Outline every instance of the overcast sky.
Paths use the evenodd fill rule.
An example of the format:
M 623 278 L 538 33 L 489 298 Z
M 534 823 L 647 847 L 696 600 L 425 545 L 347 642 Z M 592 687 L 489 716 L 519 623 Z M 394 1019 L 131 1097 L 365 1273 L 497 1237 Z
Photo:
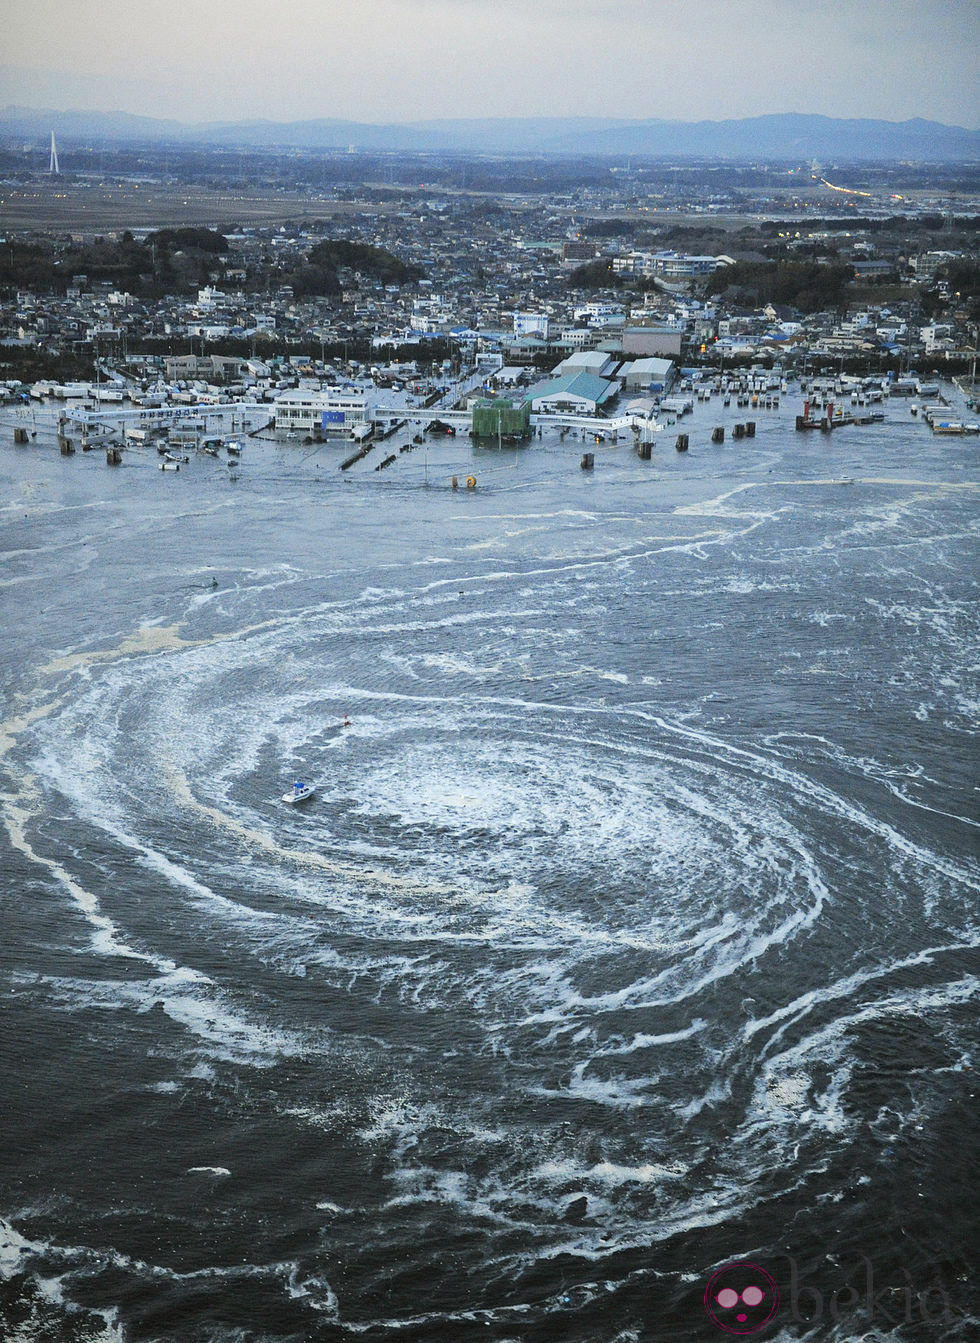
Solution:
M 980 0 L 22 0 L 10 2 L 2 27 L 0 105 L 130 111 L 185 121 L 335 117 L 355 121 L 550 115 L 697 120 L 793 111 L 897 120 L 918 117 L 980 129 Z

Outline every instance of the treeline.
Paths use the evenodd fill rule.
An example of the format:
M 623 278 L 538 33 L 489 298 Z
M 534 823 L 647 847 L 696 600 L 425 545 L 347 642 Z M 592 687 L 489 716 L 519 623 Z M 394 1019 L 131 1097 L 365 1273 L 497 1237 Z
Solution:
M 9 296 L 21 289 L 61 295 L 83 275 L 88 283 L 108 283 L 141 299 L 154 300 L 167 294 L 189 294 L 213 279 L 221 281 L 230 244 L 224 235 L 206 228 L 175 228 L 155 231 L 139 243 L 128 230 L 117 239 L 99 237 L 85 243 L 72 243 L 9 239 L 0 246 L 0 290 Z M 354 272 L 383 284 L 403 284 L 421 277 L 423 272 L 384 249 L 346 239 L 333 239 L 316 244 L 301 263 L 283 267 L 269 254 L 249 272 L 250 289 L 258 291 L 290 285 L 297 297 L 334 295 L 354 280 L 342 277 L 344 272 Z
M 963 257 L 951 260 L 939 271 L 946 279 L 950 293 L 959 296 L 959 301 L 966 309 L 970 321 L 977 322 L 980 318 L 980 259 Z
M 949 261 L 942 269 L 951 291 L 960 295 L 975 298 L 980 294 L 980 261 L 975 258 L 957 258 Z
M 583 236 L 592 237 L 622 237 L 633 236 L 640 226 L 632 221 L 620 219 L 591 219 L 582 223 L 579 230 Z
M 146 237 L 144 245 L 151 248 L 156 247 L 169 252 L 189 250 L 218 254 L 226 254 L 229 250 L 228 239 L 222 234 L 203 227 L 183 227 L 157 230 Z
M 40 293 L 63 294 L 81 275 L 90 283 L 109 283 L 138 297 L 153 298 L 168 292 L 186 292 L 206 282 L 216 266 L 217 257 L 228 252 L 228 241 L 223 235 L 204 228 L 163 229 L 138 242 L 128 230 L 117 239 L 99 237 L 87 242 L 65 244 L 9 239 L 0 247 L 0 290 L 28 289 Z
M 281 276 L 281 283 L 290 285 L 296 297 L 313 296 L 327 296 L 341 292 L 342 287 L 341 272 L 346 270 L 367 276 L 382 284 L 403 284 L 422 277 L 424 273 L 419 267 L 407 264 L 386 249 L 345 239 L 330 239 L 317 244 L 310 250 L 304 263 Z
M 764 306 L 769 303 L 792 307 L 804 314 L 843 308 L 846 304 L 845 293 L 847 284 L 855 277 L 853 267 L 845 264 L 822 265 L 818 263 L 780 261 L 776 262 L 743 262 L 717 269 L 707 280 L 706 295 L 724 295 L 726 299 L 756 307 Z
M 945 232 L 949 226 L 948 217 L 938 214 L 931 214 L 913 218 L 901 215 L 878 218 L 854 216 L 830 218 L 818 218 L 807 216 L 802 222 L 807 231 L 840 232 L 849 233 L 858 230 L 873 233 L 898 233 L 903 236 L 913 234 L 917 231 L 932 232 Z M 954 229 L 975 233 L 980 226 L 980 216 L 967 217 L 954 217 L 951 224 Z M 785 232 L 792 226 L 788 220 L 776 221 L 763 221 L 759 226 L 760 232 L 772 236 Z
M 0 342 L 0 369 L 5 380 L 16 378 L 26 383 L 47 379 L 58 381 L 89 380 L 95 378 L 95 367 L 92 353 L 63 352 L 57 355 L 33 346 L 13 345 Z

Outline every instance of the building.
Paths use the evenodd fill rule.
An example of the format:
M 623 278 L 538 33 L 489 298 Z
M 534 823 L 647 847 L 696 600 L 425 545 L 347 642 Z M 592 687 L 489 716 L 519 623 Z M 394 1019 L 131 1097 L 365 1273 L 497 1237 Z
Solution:
M 513 333 L 516 339 L 534 334 L 547 342 L 549 335 L 549 317 L 545 314 L 526 312 L 515 312 L 513 316 Z
M 276 430 L 307 435 L 349 435 L 354 428 L 369 421 L 371 417 L 366 396 L 349 389 L 330 388 L 321 390 L 300 388 L 285 392 L 275 399 L 274 406 Z
M 530 434 L 530 402 L 525 399 L 519 400 L 497 397 L 480 399 L 473 404 L 471 435 L 478 438 L 523 438 Z
M 583 351 L 574 351 L 552 370 L 552 377 L 562 377 L 585 371 L 601 379 L 610 379 L 619 362 L 606 351 L 599 350 Z
M 662 395 L 668 390 L 674 375 L 674 365 L 670 359 L 647 357 L 638 359 L 627 368 L 625 379 L 625 389 L 627 393 L 646 391 L 652 395 Z
M 626 404 L 625 415 L 631 418 L 655 421 L 657 412 L 657 402 L 652 398 L 633 398 Z
M 237 357 L 216 355 L 199 356 L 191 354 L 182 356 L 163 356 L 163 365 L 165 376 L 171 382 L 182 380 L 230 381 L 242 375 L 243 361 Z
M 684 254 L 672 251 L 651 252 L 632 252 L 613 259 L 614 273 L 660 279 L 666 283 L 686 283 L 712 274 L 719 264 L 719 259 L 713 256 Z
M 624 329 L 622 341 L 622 353 L 626 356 L 653 356 L 678 358 L 681 353 L 682 331 L 678 328 L 647 326 L 628 326 Z
M 528 371 L 525 367 L 514 365 L 503 365 L 493 374 L 491 380 L 494 385 L 500 387 L 512 387 L 527 379 Z
M 612 325 L 623 320 L 623 310 L 621 306 L 594 302 L 590 302 L 575 308 L 573 312 L 573 321 L 577 323 L 584 322 L 593 327 L 604 327 Z
M 579 240 L 569 240 L 562 243 L 562 262 L 564 267 L 573 268 L 595 259 L 597 252 L 595 244 Z
M 911 265 L 915 275 L 916 283 L 923 285 L 929 285 L 935 281 L 938 271 L 956 257 L 958 253 L 937 250 L 921 253 L 911 261 Z
M 850 263 L 857 279 L 883 279 L 889 277 L 897 277 L 897 268 L 895 264 L 886 260 L 874 259 L 867 260 L 854 260 Z
M 589 372 L 577 372 L 549 380 L 528 390 L 532 413 L 555 414 L 596 415 L 601 407 L 618 394 L 618 387 Z
M 653 255 L 654 267 L 653 274 L 668 283 L 681 283 L 712 275 L 718 265 L 717 257 L 708 255 L 693 255 L 674 252 L 658 252 Z

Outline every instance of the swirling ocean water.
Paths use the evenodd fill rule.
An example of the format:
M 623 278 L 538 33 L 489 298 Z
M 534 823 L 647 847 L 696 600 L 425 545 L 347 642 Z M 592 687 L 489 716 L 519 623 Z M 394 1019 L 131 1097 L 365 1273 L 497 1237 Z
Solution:
M 236 472 L 205 458 L 172 475 L 135 452 L 114 472 L 93 457 L 60 458 L 45 429 L 30 448 L 2 447 L 2 699 L 3 1104 L 0 1108 L 0 1336 L 14 1340 L 388 1341 L 705 1340 L 756 1328 L 704 1300 L 711 1274 L 734 1260 L 761 1265 L 781 1292 L 766 1338 L 977 1339 L 978 1110 L 978 439 L 936 439 L 897 402 L 881 425 L 796 434 L 792 409 L 759 413 L 754 441 L 707 443 L 729 412 L 698 407 L 684 457 L 667 431 L 645 463 L 624 444 L 598 447 L 595 473 L 579 470 L 579 447 L 543 439 L 517 452 L 446 443 L 403 456 L 386 472 L 336 470 L 340 451 L 251 441 Z M 315 800 L 291 809 L 279 797 L 295 778 L 316 783 Z M 450 491 L 451 473 L 477 476 L 476 491 Z

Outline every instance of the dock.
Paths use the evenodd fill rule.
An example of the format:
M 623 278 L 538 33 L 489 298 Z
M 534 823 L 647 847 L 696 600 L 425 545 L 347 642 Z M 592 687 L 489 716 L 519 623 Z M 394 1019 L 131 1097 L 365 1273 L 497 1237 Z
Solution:
M 850 425 L 867 425 L 884 422 L 884 412 L 872 412 L 858 413 L 847 411 L 838 403 L 830 401 L 825 404 L 818 402 L 805 401 L 803 414 L 796 417 L 795 427 L 797 431 L 816 430 L 827 432 Z

